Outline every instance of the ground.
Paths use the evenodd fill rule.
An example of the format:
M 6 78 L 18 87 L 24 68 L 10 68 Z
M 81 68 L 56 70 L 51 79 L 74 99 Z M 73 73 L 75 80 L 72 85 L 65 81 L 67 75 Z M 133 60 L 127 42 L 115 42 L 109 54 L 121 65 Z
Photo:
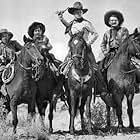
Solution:
M 80 119 L 78 114 L 75 120 L 75 127 L 77 131 L 76 135 L 70 135 L 68 131 L 69 121 L 69 116 L 68 111 L 64 103 L 59 101 L 57 104 L 56 112 L 54 112 L 54 118 L 53 122 L 54 134 L 51 135 L 46 132 L 42 131 L 41 126 L 39 115 L 37 114 L 35 123 L 33 123 L 31 127 L 27 120 L 27 105 L 23 104 L 19 106 L 18 107 L 18 115 L 19 121 L 17 131 L 17 135 L 13 136 L 12 134 L 11 117 L 11 113 L 8 115 L 6 121 L 0 122 L 1 123 L 0 128 L 0 140 L 12 140 L 10 139 L 17 140 L 38 140 L 39 138 L 43 140 L 43 138 L 47 140 L 91 140 L 95 139 L 100 140 L 139 140 L 140 138 L 140 117 L 139 119 L 140 113 L 140 94 L 136 94 L 134 100 L 133 104 L 134 110 L 134 123 L 136 127 L 134 132 L 128 133 L 124 133 L 126 134 L 118 133 L 117 134 L 111 133 L 107 134 L 100 131 L 97 132 L 92 135 L 85 135 L 81 134 L 80 129 Z M 126 112 L 126 103 L 124 99 L 123 106 L 123 116 L 124 124 L 127 128 L 128 124 L 128 118 Z M 48 111 L 47 109 L 46 114 L 45 120 L 46 128 L 48 125 L 48 119 L 47 117 Z

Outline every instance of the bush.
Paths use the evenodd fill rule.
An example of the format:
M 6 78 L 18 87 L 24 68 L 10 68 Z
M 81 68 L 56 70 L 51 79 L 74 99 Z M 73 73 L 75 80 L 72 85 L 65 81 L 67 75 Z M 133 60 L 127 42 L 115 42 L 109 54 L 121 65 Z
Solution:
M 94 126 L 99 127 L 105 127 L 107 125 L 106 121 L 107 123 L 106 114 L 107 116 L 106 106 L 103 102 L 99 101 L 95 104 L 95 103 L 92 104 L 91 111 L 91 115 L 92 121 L 94 125 Z M 110 115 L 111 124 L 112 126 L 116 126 L 117 122 L 117 117 L 113 111 L 112 109 Z
M 7 101 L 3 98 L 0 98 L 0 132 L 3 133 L 8 131 L 9 127 L 7 127 L 6 118 L 6 117 L 8 113 L 9 112 L 5 109 L 5 105 L 3 104 Z

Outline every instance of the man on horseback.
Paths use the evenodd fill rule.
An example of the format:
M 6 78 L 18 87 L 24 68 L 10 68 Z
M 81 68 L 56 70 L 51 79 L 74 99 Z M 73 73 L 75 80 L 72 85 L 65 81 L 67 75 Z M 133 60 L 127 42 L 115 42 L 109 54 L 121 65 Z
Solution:
M 111 62 L 117 51 L 120 46 L 120 43 L 124 41 L 129 35 L 129 32 L 127 28 L 123 27 L 121 27 L 122 23 L 124 22 L 124 18 L 122 14 L 118 11 L 112 10 L 113 11 L 109 11 L 105 14 L 104 19 L 105 24 L 109 27 L 110 27 L 110 30 L 106 31 L 103 37 L 103 40 L 101 44 L 101 49 L 105 57 L 102 61 L 101 68 L 102 72 L 108 67 Z
M 10 39 L 13 37 L 13 34 L 6 29 L 1 29 L 0 32 L 0 41 L 1 39 L 0 46 L 0 51 L 1 61 L 7 61 L 11 60 L 11 57 L 13 57 L 9 55 L 12 55 L 11 52 L 16 52 L 20 51 L 22 47 L 17 41 L 13 40 Z
M 107 26 L 110 27 L 110 30 L 106 31 L 103 37 L 103 39 L 101 45 L 101 49 L 105 57 L 102 61 L 101 64 L 101 70 L 103 73 L 105 79 L 106 81 L 106 70 L 111 63 L 120 46 L 120 45 L 125 39 L 129 37 L 129 33 L 128 28 L 120 26 L 123 24 L 124 20 L 123 14 L 118 11 L 112 10 L 106 13 L 104 17 L 104 21 Z M 139 75 L 140 75 L 139 71 L 136 71 L 136 79 L 139 79 Z M 136 92 L 139 92 L 138 85 L 136 85 Z
M 15 52 L 16 52 L 20 51 L 22 47 L 17 41 L 13 40 L 11 40 L 13 36 L 13 34 L 6 29 L 1 29 L 0 32 L 0 41 L 1 39 L 0 46 L 0 65 L 1 71 L 0 69 L 1 75 L 5 67 L 8 63 L 12 62 L 15 57 Z
M 96 40 L 98 36 L 98 34 L 93 26 L 91 22 L 83 18 L 83 14 L 84 14 L 89 10 L 87 9 L 83 9 L 83 5 L 79 2 L 75 2 L 71 8 L 68 8 L 68 12 L 74 16 L 74 18 L 70 23 L 65 20 L 63 16 L 64 11 L 58 11 L 57 13 L 60 20 L 64 25 L 66 28 L 65 34 L 67 34 L 68 33 L 70 37 L 73 35 L 77 34 L 82 32 L 83 33 L 83 37 L 86 42 L 86 51 L 88 59 L 90 63 L 91 67 L 94 71 L 96 71 L 95 73 L 98 79 L 102 80 L 102 76 L 100 72 L 98 70 L 98 66 L 97 66 L 95 58 L 91 48 L 91 46 Z M 71 53 L 69 50 L 67 57 L 66 55 L 65 61 L 67 61 L 70 57 L 71 59 Z
M 52 54 L 48 52 L 52 49 L 52 45 L 51 45 L 49 40 L 47 36 L 44 35 L 45 29 L 45 25 L 41 23 L 37 22 L 34 22 L 29 26 L 28 31 L 28 35 L 30 36 L 30 40 L 29 38 L 28 41 L 34 43 L 36 47 L 37 47 L 40 52 L 41 50 L 41 52 L 46 59 L 48 58 L 50 62 L 51 67 L 56 74 L 58 74 L 57 72 L 57 68 L 55 63 L 56 59 L 53 54 Z

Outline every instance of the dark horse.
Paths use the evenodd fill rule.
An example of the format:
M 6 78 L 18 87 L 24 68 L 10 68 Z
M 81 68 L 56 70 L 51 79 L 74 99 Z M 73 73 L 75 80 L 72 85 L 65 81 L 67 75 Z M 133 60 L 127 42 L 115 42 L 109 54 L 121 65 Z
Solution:
M 30 113 L 32 117 L 33 116 L 35 112 L 36 91 L 36 86 L 34 81 L 32 78 L 32 64 L 36 64 L 36 66 L 39 66 L 43 60 L 43 57 L 38 50 L 32 43 L 29 43 L 23 47 L 20 53 L 16 56 L 14 64 L 15 66 L 15 72 L 14 77 L 12 81 L 4 85 L 10 99 L 10 108 L 12 112 L 12 116 L 13 122 L 12 120 L 13 126 L 13 133 L 16 133 L 16 128 L 18 123 L 17 112 L 17 105 L 21 104 L 22 103 L 27 103 L 28 105 L 28 113 Z M 27 93 L 27 89 L 25 87 L 26 84 L 30 84 L 28 86 L 29 88 Z M 27 77 L 28 74 L 28 79 Z
M 131 58 L 134 57 L 140 59 L 140 35 L 135 36 L 135 34 L 132 34 L 132 35 L 122 42 L 118 51 L 113 60 L 109 66 L 107 70 L 107 79 L 106 79 L 109 92 L 111 93 L 111 97 L 107 94 L 101 95 L 101 97 L 105 102 L 107 106 L 107 125 L 110 126 L 110 107 L 114 107 L 116 109 L 116 113 L 118 118 L 118 131 L 122 132 L 123 125 L 122 114 L 122 103 L 124 96 L 125 95 L 127 99 L 127 104 L 128 108 L 127 111 L 129 118 L 129 128 L 132 129 L 134 128 L 133 119 L 133 110 L 132 103 L 134 95 L 135 89 L 136 78 L 135 73 L 135 69 L 131 62 Z
M 70 134 L 74 134 L 75 133 L 74 124 L 74 120 L 77 113 L 78 107 L 80 111 L 81 121 L 81 126 L 82 130 L 85 130 L 84 119 L 84 115 L 83 117 L 84 111 L 84 107 L 86 103 L 86 112 L 88 120 L 88 131 L 91 135 L 92 132 L 91 119 L 90 105 L 92 96 L 92 90 L 94 83 L 94 71 L 92 71 L 88 62 L 86 50 L 86 43 L 84 39 L 83 38 L 82 34 L 76 34 L 72 36 L 69 42 L 69 44 L 71 55 L 71 59 L 73 62 L 73 64 L 68 73 L 68 91 L 69 89 L 68 96 L 68 101 L 70 117 L 70 124 L 69 126 Z
M 43 66 L 42 67 L 42 74 L 40 76 L 40 80 L 39 80 L 36 82 L 37 86 L 37 91 L 36 102 L 40 116 L 41 116 L 42 123 L 45 130 L 44 118 L 45 120 L 45 111 L 47 107 L 48 103 L 49 105 L 49 116 L 48 114 L 49 122 L 49 132 L 52 133 L 53 131 L 52 123 L 53 117 L 54 103 L 57 97 L 61 95 L 58 93 L 64 92 L 62 87 L 63 85 L 58 88 L 57 87 L 58 84 L 61 80 L 63 83 L 64 77 L 63 75 L 56 76 L 55 72 L 51 70 L 50 65 L 49 66 L 50 61 L 45 55 L 44 57 L 48 63 Z M 59 61 L 55 62 L 55 63 L 57 66 L 57 67 L 62 63 Z M 40 50 L 41 52 L 41 47 Z

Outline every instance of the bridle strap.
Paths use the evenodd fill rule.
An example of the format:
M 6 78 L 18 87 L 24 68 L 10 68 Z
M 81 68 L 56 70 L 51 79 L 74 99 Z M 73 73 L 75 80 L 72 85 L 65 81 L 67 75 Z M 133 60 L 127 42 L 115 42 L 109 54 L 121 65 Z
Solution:
M 85 45 L 82 51 L 82 55 L 78 54 L 76 54 L 72 55 L 72 59 L 75 57 L 80 57 L 78 58 L 84 59 L 85 52 L 86 48 L 86 47 Z
M 134 39 L 131 41 L 138 52 L 138 53 L 135 54 L 138 56 L 140 55 L 140 51 L 137 46 L 140 46 L 137 44 L 133 42 L 137 39 Z
M 21 64 L 18 60 L 18 64 L 25 70 L 31 70 L 33 68 L 31 67 L 26 67 L 22 65 L 24 64 Z
M 25 47 L 25 49 L 26 49 L 28 54 L 36 61 L 37 61 L 36 57 L 33 56 L 30 52 L 31 51 L 27 51 L 29 50 Z M 35 45 L 32 43 L 33 45 L 31 46 L 35 48 Z M 37 48 L 36 47 L 36 49 L 37 49 Z

